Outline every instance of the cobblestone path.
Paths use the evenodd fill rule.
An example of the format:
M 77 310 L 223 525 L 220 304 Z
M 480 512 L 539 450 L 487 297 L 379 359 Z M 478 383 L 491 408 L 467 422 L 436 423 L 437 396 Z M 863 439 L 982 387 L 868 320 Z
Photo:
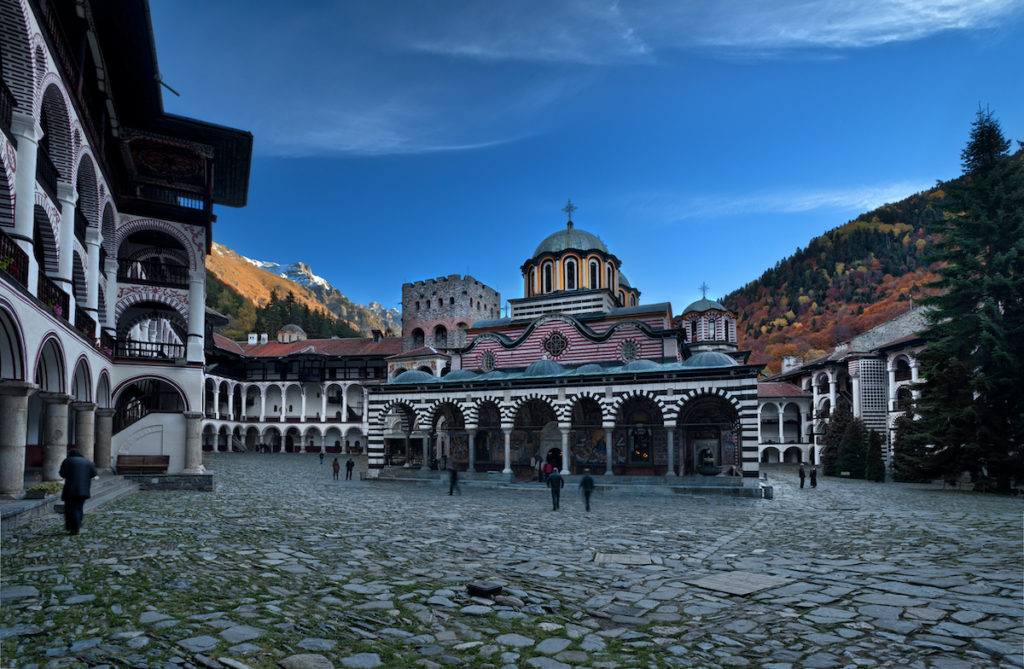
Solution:
M 775 481 L 775 500 L 598 493 L 590 514 L 570 487 L 557 513 L 540 487 L 488 488 L 463 485 L 461 496 L 449 497 L 444 486 L 361 481 L 333 482 L 328 467 L 310 455 L 214 455 L 205 461 L 218 477 L 215 493 L 143 492 L 86 516 L 82 535 L 66 537 L 58 516 L 15 530 L 2 538 L 2 666 L 223 667 L 597 667 L 1022 667 L 1022 501 L 918 486 L 826 480 L 816 489 L 798 489 L 783 477 Z M 493 580 L 505 587 L 495 599 L 467 595 L 467 582 Z M 715 574 L 722 585 L 706 589 L 691 582 Z M 747 586 L 754 592 L 741 596 L 720 590 Z

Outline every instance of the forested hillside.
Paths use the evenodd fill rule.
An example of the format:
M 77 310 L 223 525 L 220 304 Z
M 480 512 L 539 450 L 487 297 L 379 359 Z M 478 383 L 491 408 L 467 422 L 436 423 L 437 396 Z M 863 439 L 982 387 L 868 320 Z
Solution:
M 925 233 L 924 222 L 943 216 L 940 205 L 946 195 L 941 185 L 896 203 L 884 205 L 822 235 L 763 273 L 761 277 L 724 297 L 722 303 L 738 313 L 740 348 L 753 351 L 753 361 L 769 363 L 767 373 L 777 372 L 783 356 L 798 355 L 810 360 L 823 355 L 835 344 L 906 311 L 911 301 L 923 295 L 927 284 L 935 278 L 925 254 L 934 240 Z

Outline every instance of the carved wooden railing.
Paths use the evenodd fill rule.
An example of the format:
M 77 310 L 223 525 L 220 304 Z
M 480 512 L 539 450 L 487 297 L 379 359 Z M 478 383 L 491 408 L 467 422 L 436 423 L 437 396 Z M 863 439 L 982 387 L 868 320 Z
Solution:
M 10 236 L 0 231 L 0 270 L 4 271 L 12 278 L 24 287 L 28 286 L 28 256 Z
M 69 309 L 70 303 L 68 294 L 58 287 L 56 283 L 46 276 L 41 269 L 38 276 L 38 298 L 52 310 L 54 314 L 66 320 L 69 320 Z
M 182 287 L 189 287 L 189 271 L 188 267 L 174 263 L 167 263 L 150 260 L 140 260 L 118 259 L 118 282 L 124 282 L 151 285 Z

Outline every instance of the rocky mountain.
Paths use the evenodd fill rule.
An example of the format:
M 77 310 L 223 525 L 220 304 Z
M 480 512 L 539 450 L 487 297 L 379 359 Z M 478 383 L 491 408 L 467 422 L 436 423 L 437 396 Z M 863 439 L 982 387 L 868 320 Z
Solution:
M 362 334 L 369 335 L 374 328 L 384 331 L 401 332 L 401 313 L 395 309 L 387 309 L 375 302 L 365 306 L 353 303 L 343 293 L 321 277 L 315 274 L 309 266 L 301 262 L 286 264 L 251 259 L 241 255 L 221 244 L 214 243 L 211 254 L 207 258 L 207 270 L 230 288 L 258 306 L 265 306 L 273 289 L 283 298 L 290 290 L 295 296 L 296 301 L 313 309 L 325 309 L 350 325 Z

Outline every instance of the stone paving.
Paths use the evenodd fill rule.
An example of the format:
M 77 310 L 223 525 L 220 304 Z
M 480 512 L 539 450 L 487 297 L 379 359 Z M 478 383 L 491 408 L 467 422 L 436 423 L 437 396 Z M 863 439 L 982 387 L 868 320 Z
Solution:
M 818 489 L 797 489 L 787 477 L 773 478 L 775 500 L 606 493 L 595 495 L 591 514 L 569 488 L 557 513 L 538 484 L 506 488 L 462 486 L 462 496 L 449 497 L 443 485 L 331 480 L 329 468 L 310 455 L 217 455 L 205 462 L 218 475 L 215 493 L 143 492 L 87 515 L 81 536 L 65 536 L 58 516 L 38 521 L 3 536 L 0 635 L 3 666 L 30 667 L 436 667 L 440 666 L 561 668 L 566 667 L 1022 667 L 1022 501 L 918 486 L 824 479 Z M 486 579 L 505 586 L 494 598 L 468 596 L 466 584 Z

